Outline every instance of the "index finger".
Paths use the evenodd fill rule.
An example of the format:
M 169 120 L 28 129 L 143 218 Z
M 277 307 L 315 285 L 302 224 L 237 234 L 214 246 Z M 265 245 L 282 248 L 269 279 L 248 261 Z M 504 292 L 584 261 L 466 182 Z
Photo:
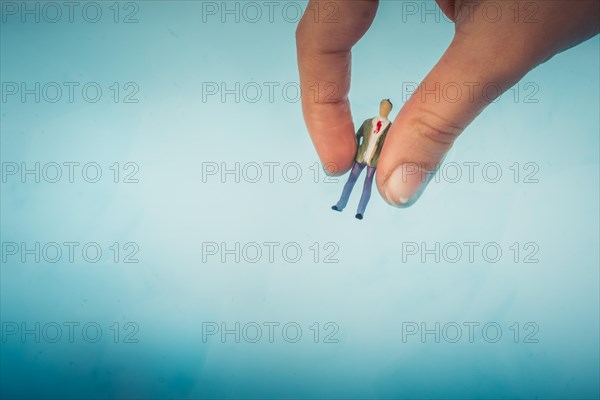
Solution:
M 348 99 L 351 71 L 351 49 L 369 28 L 375 16 L 378 4 L 378 0 L 356 0 L 352 1 L 336 0 L 321 1 L 311 0 L 296 30 L 296 39 L 303 113 L 307 128 L 322 163 L 327 167 L 333 165 L 337 174 L 342 173 L 348 170 L 352 164 L 356 151 L 355 133 Z

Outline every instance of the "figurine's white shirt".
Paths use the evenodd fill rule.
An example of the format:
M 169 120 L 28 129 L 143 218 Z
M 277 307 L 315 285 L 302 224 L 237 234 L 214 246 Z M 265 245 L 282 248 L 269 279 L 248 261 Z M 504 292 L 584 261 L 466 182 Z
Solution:
M 372 119 L 371 135 L 369 136 L 369 140 L 367 144 L 367 148 L 365 154 L 365 162 L 370 163 L 375 154 L 376 149 L 379 141 L 383 134 L 385 130 L 390 123 L 389 119 L 380 116 Z M 378 130 L 378 122 L 381 122 L 381 125 Z

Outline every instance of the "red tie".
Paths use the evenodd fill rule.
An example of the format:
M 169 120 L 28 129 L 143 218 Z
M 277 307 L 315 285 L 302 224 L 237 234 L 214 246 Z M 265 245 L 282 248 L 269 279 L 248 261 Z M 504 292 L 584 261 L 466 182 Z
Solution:
M 376 126 L 376 130 L 375 130 L 374 134 L 378 134 L 381 128 L 382 124 L 382 122 L 380 121 L 378 121 Z

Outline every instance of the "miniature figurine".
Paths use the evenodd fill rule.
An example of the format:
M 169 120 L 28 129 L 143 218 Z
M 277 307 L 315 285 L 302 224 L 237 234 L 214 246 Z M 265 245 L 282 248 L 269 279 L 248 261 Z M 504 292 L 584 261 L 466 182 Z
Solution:
M 356 135 L 358 148 L 353 166 L 348 180 L 344 187 L 342 194 L 337 204 L 331 207 L 333 210 L 341 212 L 346 206 L 351 192 L 358 178 L 365 166 L 367 166 L 367 175 L 365 180 L 361 197 L 355 217 L 362 221 L 371 193 L 371 189 L 380 153 L 392 122 L 388 118 L 393 106 L 389 99 L 383 99 L 380 104 L 379 116 L 374 118 L 365 120 Z

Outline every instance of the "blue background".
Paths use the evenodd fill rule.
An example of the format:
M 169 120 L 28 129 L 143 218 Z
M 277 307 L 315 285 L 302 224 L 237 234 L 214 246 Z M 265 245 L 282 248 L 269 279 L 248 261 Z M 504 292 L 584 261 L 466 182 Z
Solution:
M 0 361 L 1 397 L 167 398 L 172 397 L 423 398 L 598 398 L 599 365 L 599 41 L 598 36 L 538 67 L 486 111 L 467 129 L 445 161 L 451 163 L 498 163 L 503 175 L 498 183 L 488 183 L 477 168 L 474 181 L 443 179 L 431 184 L 416 206 L 403 210 L 388 207 L 375 191 L 363 222 L 353 218 L 359 190 L 355 190 L 346 213 L 334 213 L 328 208 L 337 200 L 346 178 L 329 180 L 314 164 L 318 162 L 305 128 L 295 88 L 298 82 L 294 38 L 298 1 L 284 13 L 280 2 L 271 22 L 261 1 L 262 18 L 252 23 L 253 14 L 228 15 L 221 21 L 222 3 L 216 1 L 217 15 L 203 13 L 203 3 L 190 1 L 146 1 L 120 5 L 119 23 L 113 22 L 112 2 L 100 3 L 104 15 L 98 23 L 87 23 L 78 11 L 72 24 L 64 16 L 57 24 L 5 15 L 1 28 L 1 79 L 3 83 L 96 82 L 105 90 L 97 103 L 85 101 L 77 89 L 72 104 L 63 97 L 55 103 L 11 96 L 1 103 L 1 160 L 5 163 L 97 162 L 104 173 L 99 183 L 88 183 L 79 176 L 54 183 L 10 176 L 2 183 L 1 204 L 3 255 L 1 274 L 1 312 L 3 327 L 67 322 L 96 323 L 104 330 L 99 342 L 91 343 L 77 333 L 72 344 L 64 336 L 57 344 L 18 334 L 3 337 Z M 402 2 L 382 2 L 373 27 L 354 49 L 352 101 L 355 123 L 376 114 L 379 98 L 390 97 L 399 110 L 405 86 L 421 81 L 452 39 L 453 26 L 439 15 L 407 15 Z M 66 242 L 99 242 L 104 252 L 101 261 L 89 264 L 77 253 L 76 261 L 41 262 L 5 255 L 5 243 Z M 273 263 L 264 254 L 256 263 L 202 254 L 204 242 L 221 244 L 279 242 Z M 264 333 L 258 343 L 213 335 L 203 340 L 203 321 L 219 324 L 280 323 L 272 344 Z M 432 248 L 453 243 L 480 242 L 472 263 L 465 254 L 456 262 L 403 254 L 407 242 Z M 457 322 L 464 329 L 457 343 L 432 335 L 402 337 L 410 322 L 432 328 Z M 237 103 L 234 95 L 202 97 L 208 82 L 233 88 L 238 81 L 241 88 L 255 81 L 263 90 L 259 99 L 249 85 Z M 136 242 L 138 263 L 113 262 L 109 245 Z M 111 164 L 138 164 L 137 183 L 113 183 Z M 127 81 L 138 85 L 137 103 L 114 102 L 109 85 L 120 84 L 122 101 Z M 136 324 L 135 343 L 115 342 L 110 327 L 117 321 L 122 336 L 127 322 Z M 504 253 L 497 263 L 486 262 L 480 250 L 485 243 L 497 243 Z M 292 344 L 282 337 L 281 326 L 292 321 L 302 328 L 301 340 Z M 287 262 L 280 253 L 285 243 L 297 243 L 303 254 L 297 263 Z M 482 335 L 481 326 L 492 321 L 502 328 L 501 339 L 491 344 Z M 537 244 L 536 263 L 525 263 L 523 245 L 530 242 Z M 537 166 L 536 183 L 523 183 L 525 162 Z M 527 322 L 537 327 L 536 343 L 525 343 Z M 464 322 L 480 323 L 471 344 Z M 239 183 L 233 174 L 222 175 L 221 167 L 233 168 L 240 162 Z M 280 163 L 270 183 L 264 162 Z M 262 165 L 259 182 L 250 183 L 254 174 L 250 162 Z M 300 179 L 293 184 L 296 168 L 282 174 L 284 165 L 300 166 Z M 208 163 L 217 163 L 217 175 L 204 176 Z M 510 248 L 515 241 L 522 249 L 517 263 Z M 518 161 L 521 174 L 516 183 L 510 166 Z M 123 17 L 134 10 L 137 23 L 122 23 Z M 265 82 L 278 83 L 270 100 Z M 517 344 L 510 327 L 520 323 Z M 324 343 L 335 326 L 335 343 Z M 334 248 L 334 263 L 323 262 Z M 319 323 L 318 344 L 311 327 Z M 416 1 L 420 11 L 434 6 Z M 313 243 L 320 249 L 315 263 Z

